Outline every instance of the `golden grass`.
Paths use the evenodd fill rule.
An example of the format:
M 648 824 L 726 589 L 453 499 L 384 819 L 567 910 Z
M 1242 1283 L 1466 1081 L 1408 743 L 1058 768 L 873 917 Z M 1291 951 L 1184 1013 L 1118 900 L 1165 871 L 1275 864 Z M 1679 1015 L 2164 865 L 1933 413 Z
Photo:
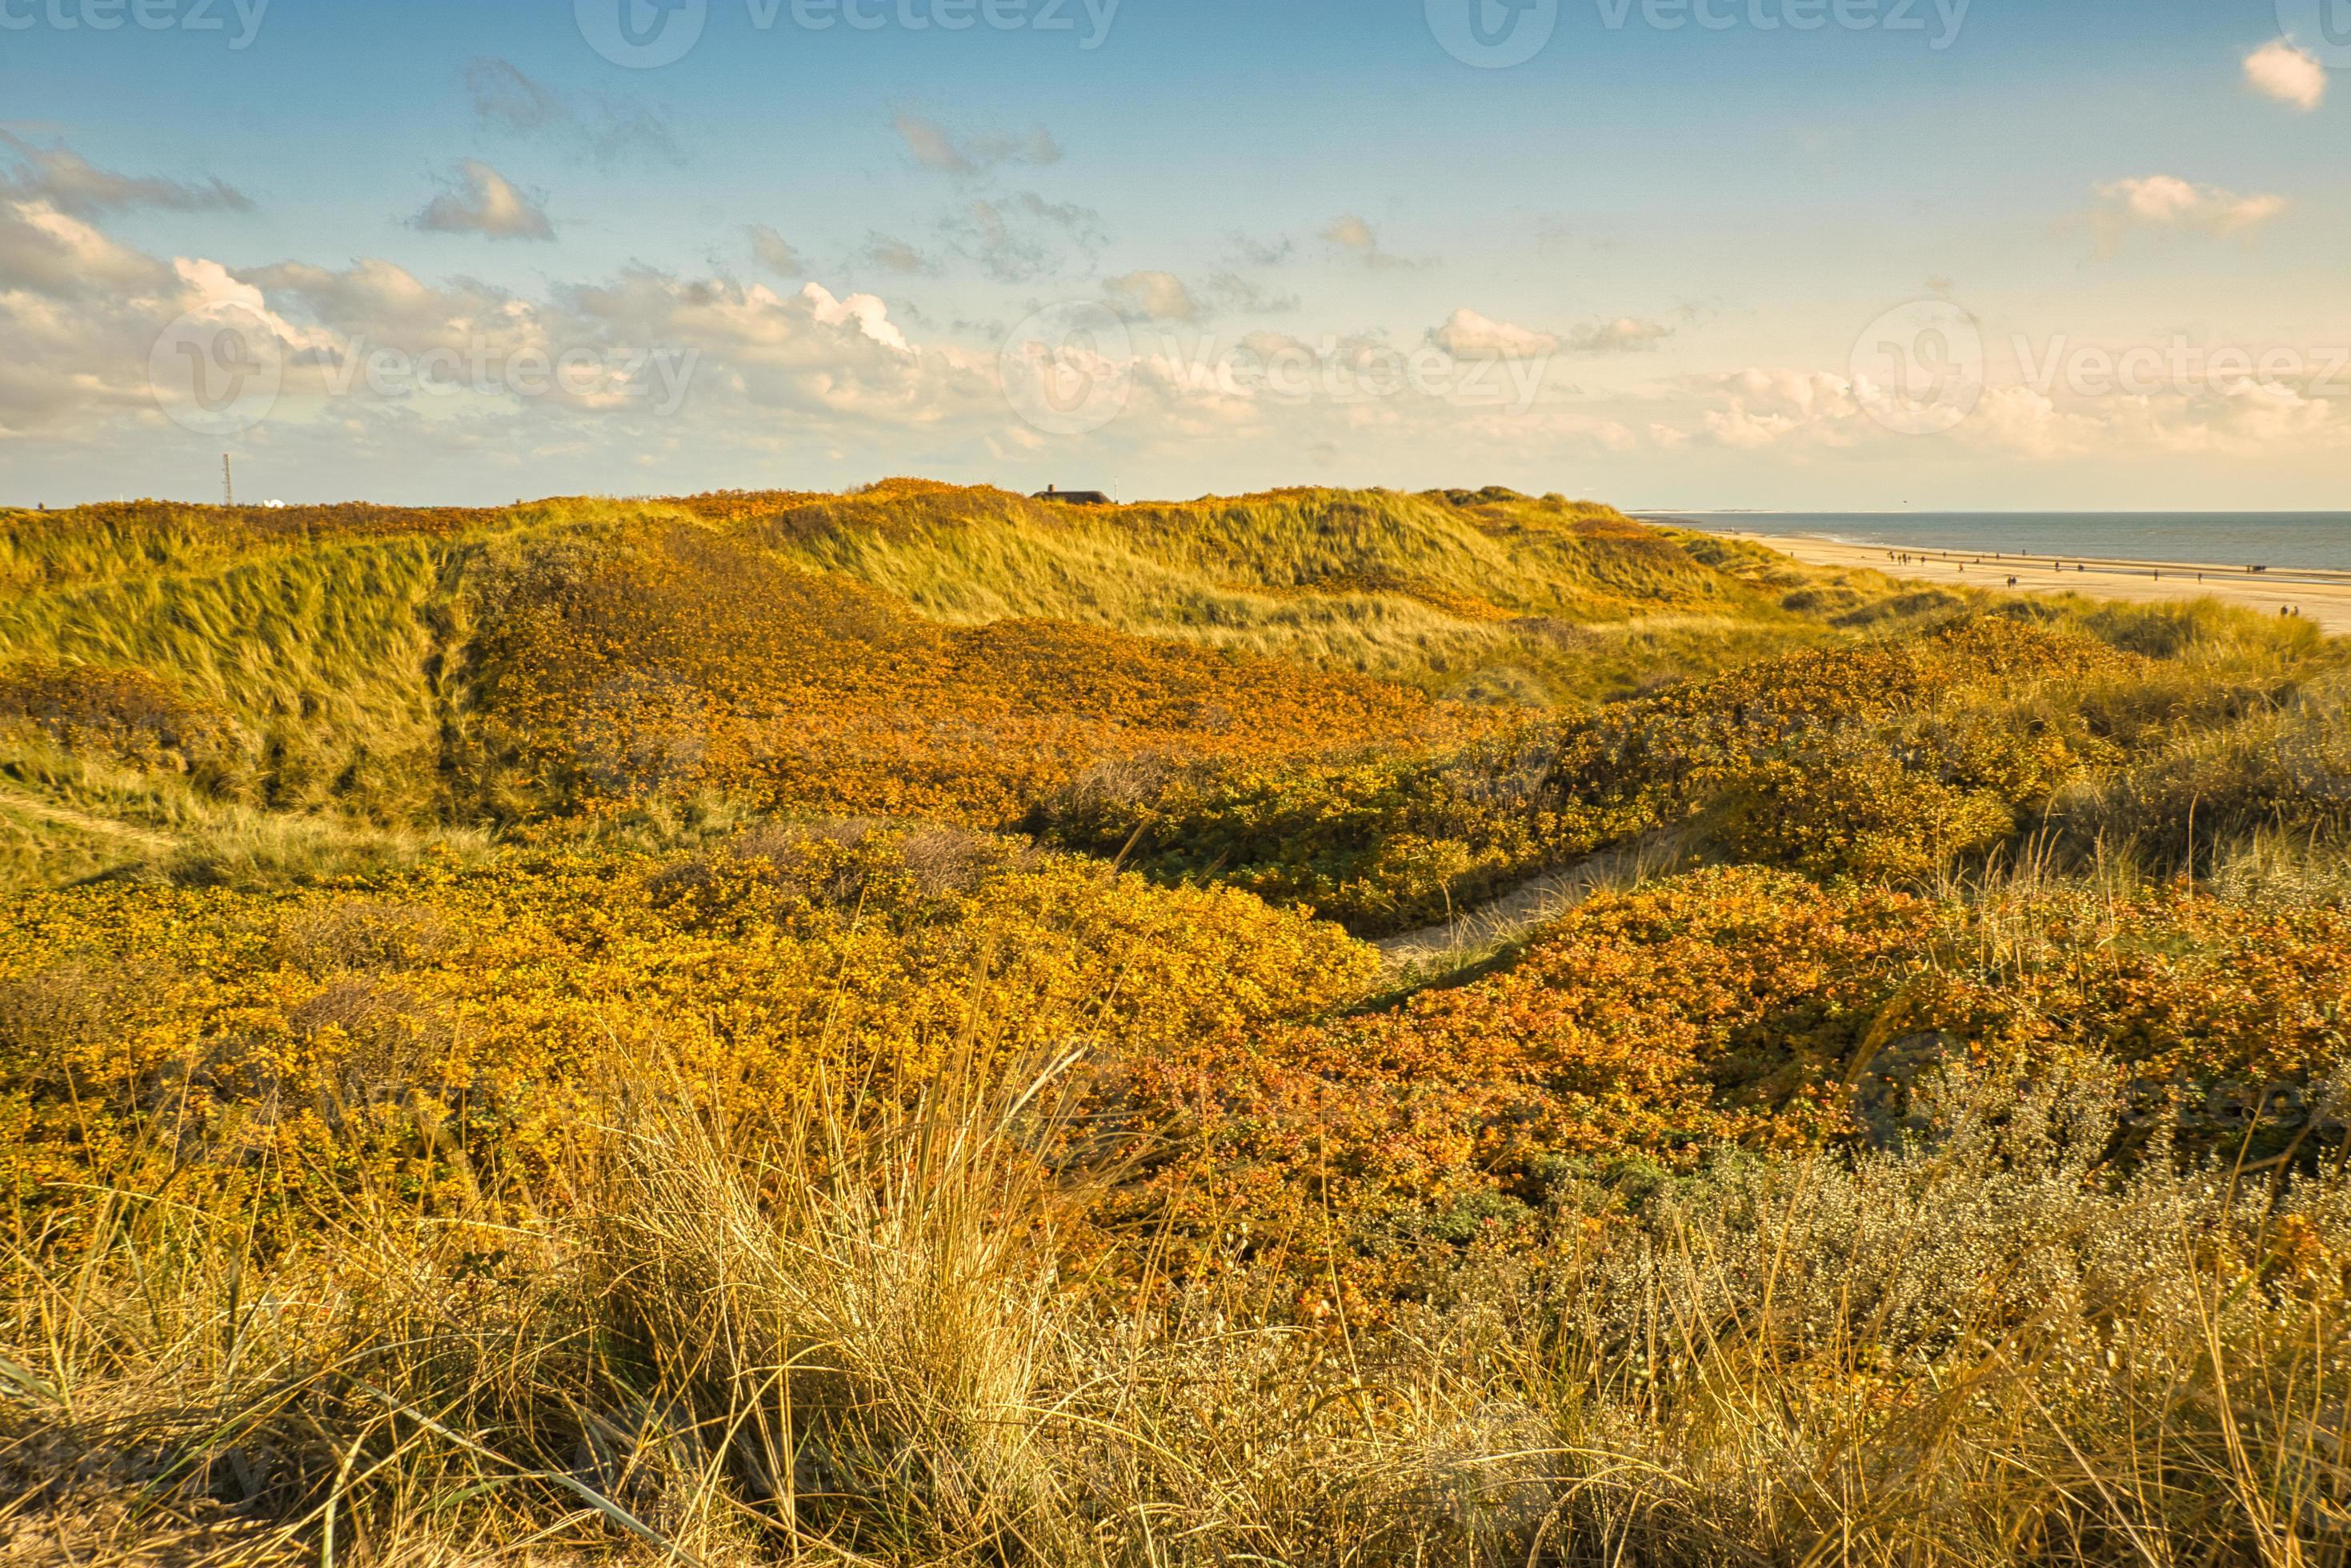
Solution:
M 813 650 L 774 627 L 818 625 L 850 598 L 935 666 L 957 687 L 981 686 L 1007 658 L 1073 675 L 1074 692 L 1031 691 L 1053 732 L 1007 742 L 977 730 L 976 753 L 939 788 L 787 779 L 783 790 L 815 809 L 925 811 L 993 822 L 1088 763 L 1123 724 L 1129 752 L 1230 748 L 1234 717 L 1267 711 L 1279 671 L 1305 701 L 1366 676 L 1418 690 L 1368 701 L 1407 713 L 1425 693 L 1473 705 L 1522 706 L 1613 695 L 1849 635 L 1781 601 L 1802 576 L 1738 560 L 1723 567 L 1600 506 L 1504 493 L 1291 491 L 1174 505 L 1074 510 L 996 492 L 895 481 L 853 495 L 721 495 L 645 502 L 559 500 L 474 511 L 343 506 L 263 511 L 139 503 L 0 517 L 0 781 L 14 795 L 0 815 L 0 875 L 21 887 L 134 870 L 155 860 L 148 843 L 243 808 L 314 819 L 319 841 L 475 826 L 569 809 L 562 751 L 609 719 L 591 693 L 519 738 L 500 706 L 501 639 L 517 620 L 555 612 L 572 573 L 643 568 L 674 587 L 684 560 L 715 581 L 731 643 L 705 659 L 789 679 Z M 7 690 L 74 678 L 142 682 L 214 727 L 202 747 L 141 742 L 133 757 L 11 708 Z M 942 749 L 941 725 L 890 691 L 828 695 L 836 730 L 875 754 L 833 773 L 921 771 Z M 1165 672 L 1205 720 L 1187 730 L 1118 711 L 1117 689 L 1142 668 Z M 652 644 L 604 647 L 622 691 L 671 680 Z M 732 782 L 762 799 L 777 792 L 771 766 Z M 686 708 L 733 711 L 733 693 L 685 692 Z M 1361 726 L 1320 724 L 1343 747 Z
M 2339 649 L 2211 606 L 2035 609 L 1824 572 L 1552 496 L 1308 491 L 1092 512 L 898 480 L 856 495 L 747 494 L 443 512 L 117 507 L 0 519 L 0 881 L 122 884 L 18 898 L 0 1021 L 12 1153 L 0 1210 L 0 1560 L 89 1564 L 1231 1565 L 2262 1563 L 2351 1562 L 2351 1221 L 2336 930 L 2351 891 Z M 1573 848 L 1632 846 L 1577 914 L 1503 921 L 1381 998 L 1374 954 L 1306 917 L 928 826 L 758 819 L 748 762 L 789 784 L 764 804 L 990 819 L 1100 761 L 1103 786 L 1155 787 L 1229 753 L 1261 790 L 1156 849 L 1130 821 L 1098 847 L 1229 884 L 1280 856 L 1364 851 L 1363 897 L 1434 918 Z M 1810 1118 L 1739 1147 L 1700 1135 L 1799 1047 Z M 1943 633 L 2075 650 L 2054 674 L 2003 656 L 1898 693 L 1896 677 Z M 1651 701 L 1529 722 L 1542 745 L 1458 743 L 1496 726 L 1422 694 L 1531 708 L 1632 693 Z M 1719 811 L 1715 736 L 1786 764 Z M 2240 1126 L 2160 1102 L 2283 1073 Z M 1657 883 L 1688 854 L 1805 866 L 1838 883 L 1750 869 Z M 663 772 L 575 816 L 564 778 Z M 1539 1115 L 1561 1084 L 1582 1097 L 1573 1139 Z M 1891 910 L 1918 940 L 1880 943 L 1850 911 Z M 1698 1035 L 1667 1096 L 1639 1073 Z M 1501 846 L 1468 877 L 1456 816 Z M 1785 667 L 1661 690 L 1795 649 Z M 1673 809 L 1604 812 L 1651 784 Z
M 1031 1564 L 1562 1563 L 2311 1563 L 2340 1560 L 2351 1518 L 2345 1432 L 2351 1191 L 2339 1165 L 2311 1178 L 2153 1161 L 2127 1179 L 2097 1166 L 2116 1109 L 2091 1083 L 1947 1085 L 1935 1141 L 1905 1153 L 1729 1161 L 1691 1180 L 1583 1194 L 1560 1207 L 1550 1247 L 1530 1261 L 1466 1259 L 1386 1329 L 1301 1314 L 1248 1281 L 1138 1311 L 1059 1271 L 1074 1193 L 1118 1176 L 1117 1151 L 1074 1168 L 1051 1158 L 1058 1061 L 996 1080 L 956 1079 L 878 1129 L 847 1098 L 786 1127 L 732 1127 L 683 1084 L 636 1060 L 614 1125 L 580 1130 L 572 1158 L 524 1224 L 425 1223 L 387 1189 L 353 1218 L 267 1251 L 246 1213 L 177 1210 L 162 1192 L 103 1195 L 103 1223 L 70 1248 L 17 1240 L 0 1326 L 0 1527 L 20 1556 L 100 1563 L 603 1562 Z
M 752 535 L 791 560 L 863 581 L 940 620 L 967 624 L 1031 616 L 1095 625 L 1409 681 L 1441 691 L 1515 676 L 1527 694 L 1593 696 L 1620 693 L 1659 667 L 1708 669 L 1736 661 L 1741 639 L 1784 647 L 1826 632 L 1824 625 L 1781 607 L 1778 590 L 1698 560 L 1686 547 L 1594 504 L 1489 493 L 1303 490 L 1179 504 L 1071 509 L 996 491 L 961 491 L 900 481 L 852 498 L 786 497 L 740 507 Z

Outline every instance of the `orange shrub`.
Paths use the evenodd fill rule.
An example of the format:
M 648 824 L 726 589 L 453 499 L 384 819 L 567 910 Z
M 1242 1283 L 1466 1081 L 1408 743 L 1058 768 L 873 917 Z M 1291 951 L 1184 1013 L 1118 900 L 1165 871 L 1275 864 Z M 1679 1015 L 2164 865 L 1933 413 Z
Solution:
M 215 706 L 193 699 L 168 682 L 141 670 L 27 661 L 0 669 L 0 722 L 14 719 L 32 725 L 67 751 L 90 751 L 146 765 L 174 764 L 184 768 L 192 759 L 214 753 L 225 744 L 231 732 L 227 718 Z
M 1784 657 L 1579 717 L 1536 719 L 1435 755 L 1404 754 L 1317 768 L 1247 763 L 1173 772 L 1151 789 L 1107 788 L 1089 780 L 1047 803 L 1030 825 L 1054 842 L 1106 854 L 1133 844 L 1134 863 L 1167 880 L 1214 878 L 1330 914 L 1369 934 L 1436 921 L 1519 877 L 1646 832 L 1688 823 L 1719 805 L 1733 812 L 1732 846 L 1827 874 L 1919 877 L 2002 836 L 2001 816 L 2042 801 L 2108 749 L 2088 733 L 2022 727 L 1969 711 L 2043 683 L 2093 679 L 2138 663 L 2092 638 L 1996 617 L 1970 619 L 1928 637 Z
M 613 1058 L 673 1064 L 747 1119 L 783 1118 L 828 1084 L 887 1098 L 918 1091 L 961 1053 L 1049 1059 L 1073 1051 L 1171 1052 L 1197 1038 L 1315 1014 L 1363 992 L 1375 958 L 1338 932 L 1233 893 L 1163 891 L 1090 865 L 955 835 L 853 827 L 768 833 L 684 862 L 572 854 L 514 856 L 481 869 L 391 874 L 292 894 L 109 884 L 24 898 L 0 939 L 0 1186 L 20 1217 L 77 1211 L 92 1181 L 291 1189 L 300 1202 L 329 1204 L 364 1182 L 389 1182 L 430 1199 L 446 1189 L 525 1205 L 538 1201 L 610 1084 Z
M 1016 620 L 959 629 L 918 619 L 882 596 L 840 579 L 795 569 L 699 528 L 655 529 L 611 552 L 552 555 L 521 564 L 491 594 L 477 670 L 486 742 L 536 782 L 520 812 L 700 791 L 745 794 L 763 805 L 927 817 L 987 826 L 1008 824 L 1045 794 L 1103 763 L 1157 756 L 1294 756 L 1419 736 L 1450 722 L 1421 694 L 1384 683 L 1066 625 Z

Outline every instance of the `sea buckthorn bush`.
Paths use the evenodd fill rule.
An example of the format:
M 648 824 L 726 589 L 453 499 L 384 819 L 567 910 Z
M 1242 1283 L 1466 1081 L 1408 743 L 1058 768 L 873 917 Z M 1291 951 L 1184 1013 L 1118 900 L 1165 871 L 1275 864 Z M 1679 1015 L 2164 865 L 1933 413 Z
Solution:
M 485 777 L 520 776 L 520 789 L 498 807 L 526 816 L 663 794 L 733 793 L 766 806 L 914 816 L 986 826 L 1008 825 L 1034 802 L 1094 766 L 1156 756 L 1301 756 L 1468 729 L 1420 694 L 1390 685 L 1071 626 L 1019 620 L 956 629 L 921 620 L 862 587 L 779 564 L 705 532 L 678 525 L 621 547 L 532 554 L 486 579 L 475 670 Z
M 27 661 L 0 668 L 0 724 L 15 722 L 35 730 L 68 753 L 92 754 L 151 767 L 167 767 L 181 771 L 225 753 L 232 742 L 228 718 L 216 706 L 193 698 L 172 683 L 143 670 Z
M 676 1063 L 747 1116 L 783 1116 L 823 1085 L 870 1084 L 880 1099 L 916 1091 L 958 1054 L 1049 1057 L 1113 1041 L 1138 1054 L 1329 1010 L 1369 986 L 1374 958 L 1336 930 L 1228 891 L 1164 891 L 1083 863 L 943 831 L 840 826 L 764 831 L 688 858 L 527 852 L 484 868 L 423 871 L 284 894 L 112 884 L 26 897 L 0 941 L 0 1173 L 19 1216 L 76 1202 L 91 1180 L 246 1187 L 300 1181 L 287 1201 L 327 1204 L 373 1181 L 423 1198 L 461 1191 L 499 1201 L 533 1188 L 561 1164 L 571 1136 L 606 1089 L 586 1067 L 617 1047 Z
M 2007 836 L 2001 820 L 2042 805 L 2078 772 L 2110 759 L 2114 747 L 2076 721 L 2009 723 L 2008 705 L 2049 684 L 2113 680 L 2140 662 L 2086 635 L 1994 616 L 1970 618 L 1928 637 L 1789 656 L 1573 719 L 1533 719 L 1458 748 L 1322 768 L 1196 767 L 1136 789 L 1126 777 L 1085 777 L 1030 818 L 1050 840 L 1103 852 L 1130 845 L 1133 862 L 1168 880 L 1208 877 L 1320 909 L 1368 934 L 1433 921 L 1544 867 L 1643 835 L 1729 813 L 1729 848 L 1827 875 L 1921 877 Z

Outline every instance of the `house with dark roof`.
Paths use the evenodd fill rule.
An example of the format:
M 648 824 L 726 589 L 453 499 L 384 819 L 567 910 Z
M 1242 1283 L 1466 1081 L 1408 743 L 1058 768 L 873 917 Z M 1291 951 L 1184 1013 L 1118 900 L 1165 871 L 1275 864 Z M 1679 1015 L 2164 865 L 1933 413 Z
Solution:
M 1089 490 L 1063 492 L 1050 484 L 1047 491 L 1036 494 L 1031 498 L 1073 505 L 1097 506 L 1113 504 L 1111 499 L 1102 492 Z

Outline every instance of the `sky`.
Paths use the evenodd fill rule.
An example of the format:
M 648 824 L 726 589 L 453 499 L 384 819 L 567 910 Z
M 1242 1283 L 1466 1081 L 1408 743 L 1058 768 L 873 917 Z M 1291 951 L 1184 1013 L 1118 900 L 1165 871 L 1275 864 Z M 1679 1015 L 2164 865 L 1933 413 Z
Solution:
M 0 504 L 218 496 L 225 452 L 244 500 L 483 504 L 552 494 L 845 488 L 893 474 L 1170 498 L 1294 484 L 1510 487 L 1685 510 L 2336 509 L 2351 497 L 2351 0 L 0 0 Z

